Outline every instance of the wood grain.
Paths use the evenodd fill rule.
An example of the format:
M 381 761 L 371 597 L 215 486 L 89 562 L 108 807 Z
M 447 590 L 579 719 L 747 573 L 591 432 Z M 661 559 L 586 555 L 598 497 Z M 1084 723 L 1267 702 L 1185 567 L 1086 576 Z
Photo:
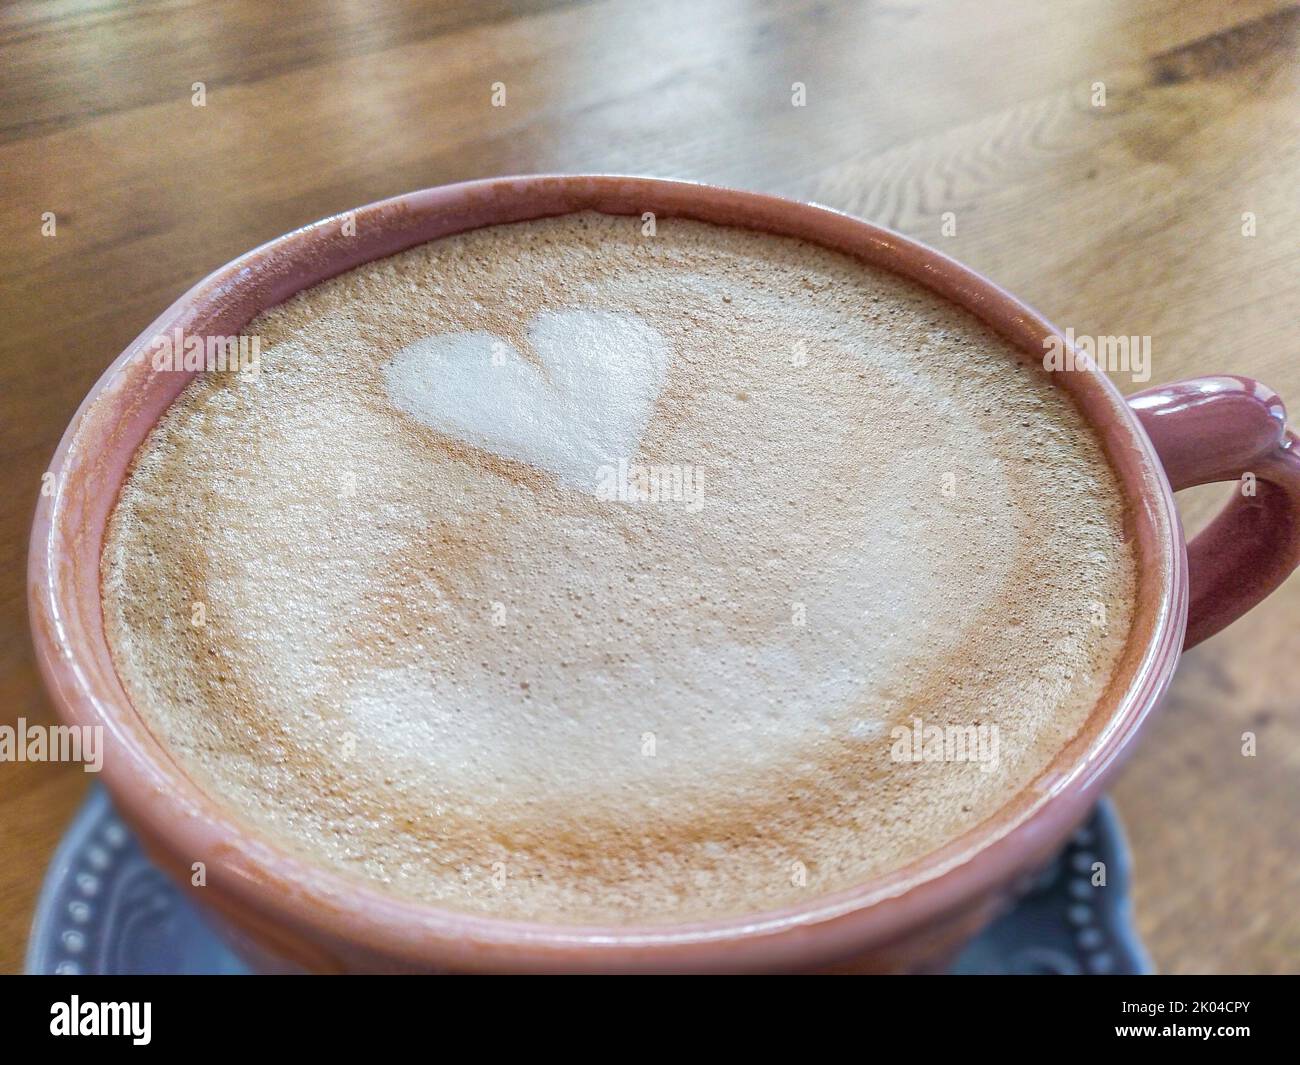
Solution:
M 23 574 L 28 526 L 45 463 L 83 394 L 122 347 L 195 279 L 253 245 L 323 215 L 413 188 L 499 173 L 598 170 L 701 179 L 816 200 L 906 231 L 983 271 L 1077 333 L 1153 336 L 1154 381 L 1227 370 L 1261 377 L 1300 406 L 1300 343 L 1295 332 L 1300 222 L 1300 5 L 1249 0 L 1018 0 L 996 4 L 920 2 L 591 2 L 364 4 L 43 1 L 0 8 L 0 322 L 0 449 L 8 488 L 0 502 L 0 721 L 49 719 L 26 637 Z M 1137 919 L 1160 968 L 1173 972 L 1300 970 L 1300 695 L 1300 581 L 1294 579 L 1246 620 L 1187 655 L 1166 707 L 1115 791 L 1136 852 Z M 19 969 L 33 901 L 51 851 L 87 784 L 71 766 L 0 765 L 0 970 Z M 1224 493 L 1199 489 L 1184 508 L 1191 525 L 1201 523 Z M 1258 733 L 1258 757 L 1241 757 L 1241 732 Z M 491 84 L 506 83 L 507 107 L 490 106 Z M 41 236 L 42 212 L 56 213 L 57 235 Z M 792 107 L 792 83 L 806 85 L 807 106 Z M 206 107 L 192 106 L 193 82 L 206 84 Z M 1257 236 L 1242 236 L 1242 213 L 1256 216 Z M 1105 83 L 1105 107 L 1092 106 L 1095 83 Z M 956 233 L 943 236 L 943 213 L 953 212 Z

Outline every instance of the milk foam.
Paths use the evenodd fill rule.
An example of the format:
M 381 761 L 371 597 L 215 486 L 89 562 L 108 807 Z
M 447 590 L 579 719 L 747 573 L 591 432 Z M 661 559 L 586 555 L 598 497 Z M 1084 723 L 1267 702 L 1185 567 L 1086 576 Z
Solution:
M 459 908 L 542 920 L 663 922 L 765 909 L 895 868 L 997 810 L 1076 732 L 1105 684 L 1128 629 L 1134 575 L 1113 478 L 1091 434 L 1052 384 L 979 324 L 913 285 L 798 241 L 668 219 L 648 241 L 633 220 L 582 215 L 487 230 L 426 245 L 347 273 L 270 310 L 248 328 L 263 338 L 260 375 L 212 375 L 189 386 L 140 451 L 111 523 L 104 554 L 105 624 L 118 669 L 141 714 L 199 781 L 238 814 L 292 848 L 404 894 Z M 611 502 L 590 492 L 597 467 L 622 457 L 707 470 L 703 508 Z M 997 726 L 1002 760 L 995 774 L 970 764 L 899 764 L 890 758 L 890 730 L 919 716 L 929 724 Z M 206 625 L 190 625 L 193 603 L 205 603 Z
M 642 433 L 661 388 L 668 357 L 666 340 L 633 314 L 567 309 L 540 312 L 527 329 L 527 339 L 538 363 L 529 362 L 504 338 L 482 331 L 427 336 L 402 349 L 384 370 L 392 402 L 432 428 L 510 459 L 524 461 L 551 472 L 571 487 L 594 490 L 598 469 L 636 454 Z

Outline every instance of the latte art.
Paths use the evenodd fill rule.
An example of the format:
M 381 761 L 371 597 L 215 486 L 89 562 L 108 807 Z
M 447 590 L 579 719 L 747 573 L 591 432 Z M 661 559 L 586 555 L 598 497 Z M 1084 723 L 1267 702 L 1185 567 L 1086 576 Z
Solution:
M 599 470 L 620 457 L 634 454 L 662 386 L 669 351 L 665 339 L 635 316 L 623 313 L 566 309 L 540 312 L 529 325 L 525 335 L 534 360 L 527 362 L 507 340 L 482 331 L 428 336 L 402 349 L 386 367 L 385 376 L 392 402 L 429 427 L 503 457 L 523 461 L 550 472 L 568 486 L 593 491 Z
M 111 521 L 103 554 L 104 621 L 119 674 L 139 713 L 189 773 L 233 813 L 290 850 L 400 894 L 464 910 L 550 922 L 660 924 L 770 910 L 898 868 L 991 816 L 1076 734 L 1106 685 L 1127 637 L 1135 577 L 1117 484 L 1091 432 L 1046 374 L 965 313 L 918 287 L 822 248 L 765 234 L 667 218 L 648 239 L 635 219 L 585 214 L 480 230 L 418 247 L 325 281 L 261 315 L 245 330 L 262 338 L 259 375 L 210 375 L 192 381 L 140 449 Z

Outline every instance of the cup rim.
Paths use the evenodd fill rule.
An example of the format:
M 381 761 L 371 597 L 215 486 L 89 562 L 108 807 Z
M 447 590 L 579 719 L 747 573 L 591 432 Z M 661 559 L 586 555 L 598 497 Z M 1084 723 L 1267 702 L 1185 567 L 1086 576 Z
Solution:
M 1138 585 L 1129 640 L 1109 686 L 1080 731 L 1029 784 L 978 825 L 897 870 L 795 905 L 748 915 L 673 925 L 556 925 L 475 914 L 408 899 L 289 851 L 226 811 L 200 788 L 145 726 L 116 679 L 92 667 L 90 657 L 108 654 L 99 613 L 98 642 L 69 623 L 80 597 L 65 562 L 69 544 L 102 552 L 103 524 L 70 499 L 74 472 L 87 471 L 92 423 L 102 416 L 113 426 L 133 411 L 132 385 L 158 386 L 143 366 L 152 339 L 205 314 L 252 315 L 337 273 L 425 241 L 479 227 L 592 209 L 612 214 L 688 217 L 810 240 L 910 278 L 973 313 L 1028 356 L 1041 359 L 1044 338 L 1064 336 L 1040 315 L 983 276 L 909 237 L 824 206 L 701 183 L 608 174 L 552 174 L 482 179 L 407 193 L 322 219 L 264 243 L 211 273 L 177 300 L 114 360 L 87 395 L 60 441 L 49 468 L 59 472 L 54 493 L 38 499 L 29 552 L 28 601 L 37 660 L 58 715 L 70 725 L 102 725 L 112 757 L 104 757 L 103 777 L 125 817 L 163 847 L 165 863 L 187 871 L 192 855 L 207 855 L 210 900 L 261 913 L 304 936 L 412 964 L 484 969 L 551 970 L 558 968 L 667 970 L 785 966 L 842 957 L 897 940 L 933 916 L 969 905 L 1055 845 L 1085 816 L 1138 730 L 1167 687 L 1182 645 L 1187 613 L 1187 557 L 1173 495 L 1150 441 L 1118 390 L 1096 367 L 1055 376 L 1103 443 L 1123 493 L 1138 560 Z M 347 217 L 368 240 L 348 245 L 337 234 Z M 110 510 L 121 485 L 111 486 Z M 106 444 L 126 451 L 122 438 Z

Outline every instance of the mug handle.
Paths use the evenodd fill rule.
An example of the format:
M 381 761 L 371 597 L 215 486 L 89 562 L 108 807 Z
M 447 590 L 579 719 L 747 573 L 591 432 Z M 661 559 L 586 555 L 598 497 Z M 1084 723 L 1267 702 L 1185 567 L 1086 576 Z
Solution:
M 1152 442 L 1174 491 L 1211 482 L 1240 481 L 1240 489 L 1212 522 L 1187 545 L 1190 593 L 1184 649 L 1190 648 L 1230 624 L 1270 594 L 1300 564 L 1300 438 L 1286 427 L 1286 409 L 1273 390 L 1247 377 L 1227 375 L 1192 379 L 1143 391 L 1128 397 L 1128 402 Z

